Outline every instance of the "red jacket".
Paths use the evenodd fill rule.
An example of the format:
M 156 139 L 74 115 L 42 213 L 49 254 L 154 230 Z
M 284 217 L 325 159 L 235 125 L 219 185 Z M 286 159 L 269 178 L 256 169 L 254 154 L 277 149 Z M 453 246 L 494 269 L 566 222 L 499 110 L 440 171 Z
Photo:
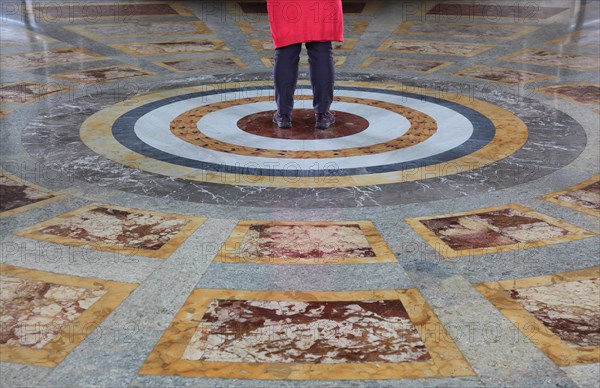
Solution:
M 315 41 L 343 41 L 343 13 L 341 0 L 267 0 L 267 4 L 271 33 L 275 48 L 283 47 L 291 44 Z

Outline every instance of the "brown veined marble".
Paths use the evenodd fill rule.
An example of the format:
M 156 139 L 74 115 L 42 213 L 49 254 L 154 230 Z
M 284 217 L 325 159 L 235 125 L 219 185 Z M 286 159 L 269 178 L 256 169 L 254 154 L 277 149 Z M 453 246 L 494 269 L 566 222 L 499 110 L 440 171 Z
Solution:
M 230 51 L 220 39 L 203 39 L 201 40 L 173 41 L 155 42 L 138 42 L 123 44 L 111 44 L 110 46 L 134 56 L 154 56 L 174 54 L 199 53 L 207 52 Z
M 498 59 L 513 62 L 525 63 L 542 66 L 547 66 L 565 68 L 580 71 L 591 71 L 599 69 L 600 65 L 596 56 L 588 55 L 582 55 L 574 53 L 542 49 L 526 49 L 515 53 L 504 56 Z
M 599 279 L 588 279 L 527 288 L 519 288 L 510 290 L 510 296 L 531 313 L 562 340 L 571 346 L 600 346 L 600 305 L 599 301 L 600 289 Z
M 181 231 L 181 229 L 187 225 L 189 221 L 184 219 L 179 219 L 175 217 L 165 217 L 142 213 L 138 213 L 106 207 L 96 207 L 51 226 L 44 227 L 38 232 L 42 234 L 65 237 L 77 240 L 131 248 L 151 250 L 158 250 Z
M 182 360 L 197 360 L 215 362 L 290 363 L 313 363 L 317 364 L 387 362 L 393 363 L 426 361 L 432 359 L 401 302 L 396 300 L 360 301 L 348 302 L 320 301 L 316 302 L 241 300 L 212 300 L 183 355 Z
M 433 15 L 474 17 L 499 18 L 513 18 L 517 20 L 538 19 L 547 19 L 569 9 L 562 7 L 552 7 L 538 6 L 537 3 L 517 5 L 502 5 L 495 3 L 491 3 L 487 4 L 484 2 L 471 4 L 466 3 L 441 3 L 437 4 L 430 9 L 426 14 Z
M 29 69 L 53 65 L 61 65 L 104 59 L 100 55 L 89 51 L 77 48 L 64 48 L 48 50 L 14 54 L 0 57 L 0 65 L 3 69 L 10 70 L 14 70 Z
M 0 86 L 0 102 L 5 103 L 25 104 L 38 101 L 49 96 L 72 89 L 62 85 L 51 83 L 45 83 L 24 81 L 19 83 L 7 84 Z
M 108 292 L 101 290 L 95 290 L 40 281 L 27 280 L 16 277 L 1 275 L 0 280 L 2 287 L 2 292 L 0 293 L 2 329 L 0 333 L 0 344 L 40 349 L 53 340 L 68 325 Z
M 600 85 L 586 82 L 560 85 L 555 85 L 537 89 L 540 92 L 569 100 L 578 104 L 590 106 L 596 106 L 600 105 Z
M 224 58 L 197 58 L 177 60 L 157 62 L 154 63 L 175 72 L 193 71 L 202 71 L 225 70 L 236 71 L 246 66 L 238 57 L 226 57 Z
M 466 57 L 471 57 L 495 47 L 495 45 L 463 42 L 431 41 L 423 40 L 411 40 L 387 39 L 376 51 L 383 51 L 399 53 L 405 53 L 431 55 L 457 56 Z
M 533 82 L 538 82 L 556 77 L 549 75 L 519 70 L 492 66 L 474 66 L 455 73 L 455 75 L 472 78 L 480 79 L 488 81 L 504 83 L 514 85 Z
M 35 188 L 9 178 L 4 175 L 0 175 L 0 212 L 4 212 L 53 198 L 55 196 L 51 193 L 42 191 Z
M 433 72 L 450 65 L 454 62 L 448 62 L 428 60 L 419 60 L 404 58 L 369 57 L 361 67 L 373 70 L 394 71 L 428 72 Z
M 422 224 L 430 230 L 454 250 L 461 250 L 509 245 L 527 242 L 538 241 L 550 238 L 564 236 L 570 232 L 563 228 L 534 217 L 528 216 L 515 209 L 508 208 L 487 212 L 479 213 L 463 216 L 440 218 L 429 220 L 421 220 Z
M 458 36 L 482 38 L 511 39 L 515 39 L 535 30 L 536 27 L 516 25 L 488 24 L 474 23 L 458 23 L 436 22 L 430 21 L 426 22 L 412 21 L 404 21 L 395 32 L 397 34 L 407 34 L 437 36 Z
M 65 79 L 70 81 L 86 83 L 100 83 L 123 79 L 151 75 L 152 73 L 146 71 L 129 65 L 116 65 L 107 67 L 83 70 L 54 75 L 51 77 Z
M 119 23 L 93 24 L 70 26 L 63 27 L 65 28 L 92 39 L 100 40 L 114 38 L 160 35 L 160 36 L 169 35 L 181 35 L 208 34 L 212 31 L 203 23 L 198 21 L 190 22 L 180 22 L 135 22 Z
M 579 206 L 597 211 L 600 211 L 600 181 L 596 181 L 596 182 L 577 190 L 572 191 L 572 192 L 560 195 L 556 197 L 559 200 Z
M 242 241 L 236 256 L 247 258 L 278 258 L 307 259 L 324 258 L 328 259 L 352 257 L 356 258 L 376 256 L 359 225 L 275 225 L 264 224 L 260 225 L 251 225 Z
M 368 129 L 369 123 L 365 118 L 346 112 L 335 111 L 336 118 L 335 129 L 323 130 L 315 131 L 315 114 L 313 109 L 295 109 L 293 112 L 293 128 L 285 129 L 279 128 L 271 121 L 276 110 L 254 113 L 246 116 L 238 120 L 237 124 L 240 129 L 249 133 L 270 138 L 303 140 L 330 139 L 353 135 Z

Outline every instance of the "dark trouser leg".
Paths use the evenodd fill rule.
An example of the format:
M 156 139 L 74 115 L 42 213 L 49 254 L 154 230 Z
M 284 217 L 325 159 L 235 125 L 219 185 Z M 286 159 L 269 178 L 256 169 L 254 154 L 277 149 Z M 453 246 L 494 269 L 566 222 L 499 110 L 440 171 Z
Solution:
M 275 50 L 274 76 L 275 92 L 275 98 L 279 113 L 284 114 L 291 115 L 293 109 L 294 101 L 293 97 L 295 92 L 298 76 L 298 71 L 299 59 L 302 45 L 300 43 L 279 48 Z
M 306 42 L 309 59 L 311 84 L 313 91 L 313 106 L 316 113 L 328 113 L 333 100 L 335 73 L 332 48 L 331 42 Z

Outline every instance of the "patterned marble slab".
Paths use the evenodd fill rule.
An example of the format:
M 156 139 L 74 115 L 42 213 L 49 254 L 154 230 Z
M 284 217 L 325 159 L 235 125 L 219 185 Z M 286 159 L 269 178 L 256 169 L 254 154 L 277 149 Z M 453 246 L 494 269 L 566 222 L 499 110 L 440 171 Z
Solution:
M 406 219 L 406 222 L 443 256 L 449 258 L 471 255 L 494 253 L 504 251 L 537 247 L 580 239 L 595 236 L 594 233 L 559 220 L 533 211 L 517 204 L 509 204 L 503 206 L 437 216 L 430 216 Z
M 104 59 L 104 57 L 90 51 L 78 48 L 61 48 L 42 51 L 38 51 L 14 54 L 0 57 L 0 65 L 3 69 L 10 70 L 22 70 L 57 65 L 64 65 L 72 63 L 77 63 Z
M 261 56 L 260 58 L 262 63 L 267 67 L 270 68 L 274 67 L 274 57 L 270 56 Z M 347 56 L 334 55 L 333 59 L 335 67 L 339 67 L 343 65 L 347 59 Z M 301 55 L 300 59 L 299 66 L 303 68 L 308 68 L 309 66 L 308 59 L 308 55 Z
M 178 60 L 160 61 L 152 62 L 160 66 L 175 72 L 196 71 L 210 71 L 221 70 L 236 71 L 247 66 L 238 58 L 236 57 L 224 57 L 220 58 L 195 58 Z
M 121 44 L 111 44 L 110 46 L 117 49 L 134 56 L 156 56 L 163 55 L 186 54 L 196 53 L 217 52 L 230 51 L 220 39 L 202 39 L 200 40 L 174 41 L 152 42 L 141 42 Z
M 68 196 L 57 192 L 46 189 L 26 181 L 6 172 L 0 172 L 0 218 L 6 217 L 51 203 L 57 201 L 67 198 Z
M 398 39 L 386 39 L 377 50 L 378 51 L 401 53 L 406 53 L 428 55 L 456 56 L 465 57 L 471 57 L 477 55 L 496 46 L 489 44 L 484 44 L 460 42 L 435 41 Z
M 600 85 L 587 82 L 581 82 L 577 83 L 573 83 L 550 86 L 536 89 L 536 91 L 558 97 L 566 99 L 577 104 L 598 107 L 600 104 Z
M 15 232 L 15 234 L 25 237 L 67 245 L 78 246 L 89 246 L 94 249 L 159 258 L 168 258 L 206 219 L 193 216 L 178 215 L 154 212 L 108 205 L 93 204 L 75 210 L 52 219 Z
M 600 292 L 600 266 L 587 269 L 552 275 L 477 284 L 475 287 L 509 319 L 541 350 L 559 366 L 565 366 L 600 362 L 600 304 L 597 299 Z
M 588 180 L 559 192 L 552 193 L 542 197 L 544 200 L 582 212 L 600 217 L 600 175 L 596 175 Z
M 135 22 L 119 23 L 91 24 L 71 26 L 65 26 L 64 28 L 95 40 L 101 40 L 113 38 L 124 38 L 144 36 L 188 35 L 199 34 L 211 34 L 212 32 L 205 24 L 199 21 L 180 21 L 176 22 Z
M 371 222 L 367 221 L 345 222 L 283 222 L 261 221 L 241 221 L 236 227 L 222 248 L 215 261 L 231 263 L 290 264 L 350 264 L 392 262 L 397 262 L 396 258 Z
M 26 104 L 39 101 L 50 96 L 70 90 L 73 88 L 53 83 L 45 83 L 29 81 L 23 81 L 21 82 L 0 85 L 0 102 L 4 103 L 19 104 Z
M 397 34 L 424 35 L 429 36 L 447 36 L 460 37 L 487 38 L 513 40 L 524 36 L 538 29 L 538 27 L 518 25 L 500 24 L 464 23 L 458 23 L 436 22 L 430 21 L 426 22 L 414 21 L 405 21 L 393 32 Z
M 596 46 L 600 45 L 600 31 L 597 29 L 585 29 L 583 30 L 577 31 L 560 37 L 556 39 L 552 40 L 548 42 L 549 44 L 566 45 L 583 45 Z
M 67 22 L 73 20 L 81 19 L 93 22 L 99 19 L 108 18 L 125 22 L 132 21 L 140 17 L 152 17 L 195 16 L 186 6 L 178 2 L 140 2 L 126 3 L 112 2 L 108 3 L 94 2 L 86 2 L 64 3 L 57 2 L 46 5 L 33 5 L 33 11 L 37 20 L 44 22 Z
M 597 57 L 590 55 L 583 55 L 558 51 L 542 49 L 525 49 L 499 58 L 497 59 L 512 62 L 523 63 L 543 66 L 547 66 L 563 68 L 579 71 L 592 71 L 600 69 L 600 64 Z
M 252 48 L 256 51 L 267 51 L 265 50 L 273 51 L 274 49 L 272 38 L 253 38 L 249 39 L 250 44 Z M 336 42 L 332 42 L 332 46 L 334 50 L 339 50 L 346 51 L 353 50 L 359 40 L 355 38 L 345 38 L 344 43 Z
M 427 73 L 434 72 L 450 65 L 454 64 L 454 62 L 450 62 L 427 60 L 420 60 L 404 58 L 369 57 L 361 66 L 361 68 L 383 71 L 405 71 Z
M 58 40 L 51 38 L 47 36 L 32 32 L 23 28 L 13 28 L 1 26 L 0 29 L 0 47 L 14 46 L 23 45 L 30 45 L 33 43 L 39 43 L 48 44 L 60 42 Z
M 108 82 L 116 80 L 134 78 L 143 76 L 154 75 L 154 73 L 129 65 L 116 65 L 114 66 L 110 66 L 98 68 L 73 71 L 60 74 L 51 75 L 52 78 L 59 78 L 75 82 L 94 84 Z
M 417 289 L 403 290 L 328 292 L 285 292 L 196 289 L 191 294 L 140 370 L 140 374 L 292 380 L 373 379 L 456 376 L 468 376 L 474 373 Z M 437 335 L 422 335 L 434 331 Z
M 519 70 L 515 69 L 481 65 L 479 66 L 473 66 L 459 71 L 453 74 L 458 76 L 508 84 L 511 85 L 515 85 L 534 82 L 539 82 L 557 77 L 555 76 L 532 72 Z
M 9 110 L 2 109 L 1 111 L 0 109 L 0 119 L 4 118 L 7 115 L 13 111 Z
M 529 20 L 534 21 L 537 19 L 547 19 L 569 9 L 566 7 L 553 7 L 541 6 L 537 3 L 520 3 L 503 5 L 496 3 L 474 2 L 476 3 L 439 3 L 434 5 L 426 14 L 431 15 L 473 17 L 481 17 L 493 19 L 500 18 L 512 18 L 516 20 Z
M 26 269 L 0 264 L 0 280 L 2 284 L 2 293 L 0 293 L 2 330 L 0 334 L 0 361 L 49 367 L 56 366 L 138 286 L 133 284 L 63 275 Z

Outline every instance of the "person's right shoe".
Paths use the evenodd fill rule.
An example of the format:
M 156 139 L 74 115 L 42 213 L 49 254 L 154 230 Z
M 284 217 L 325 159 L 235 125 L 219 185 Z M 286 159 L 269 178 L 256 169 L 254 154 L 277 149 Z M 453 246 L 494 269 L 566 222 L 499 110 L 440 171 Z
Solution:
M 273 117 L 273 122 L 280 128 L 291 128 L 292 124 L 290 115 L 284 114 L 279 114 L 279 112 L 275 112 L 274 116 Z
M 332 126 L 335 122 L 336 120 L 335 115 L 332 111 L 322 114 L 316 114 L 316 128 L 319 129 L 327 129 Z

